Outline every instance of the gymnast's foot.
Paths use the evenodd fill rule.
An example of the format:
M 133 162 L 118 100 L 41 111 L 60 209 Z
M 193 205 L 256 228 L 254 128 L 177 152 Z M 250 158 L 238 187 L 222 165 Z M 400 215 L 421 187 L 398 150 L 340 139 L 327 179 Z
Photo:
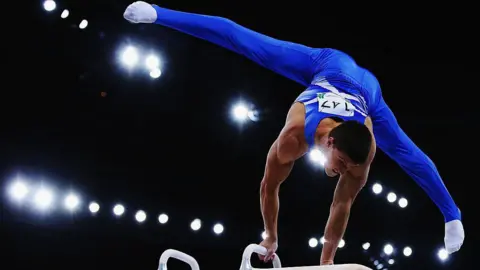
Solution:
M 124 13 L 124 18 L 129 21 L 133 23 L 154 23 L 157 19 L 157 15 L 156 11 L 151 4 L 142 1 L 138 1 L 133 3 L 127 7 Z
M 445 236 L 444 240 L 446 249 L 449 255 L 450 254 L 456 252 L 460 249 L 463 244 L 465 236 L 463 225 L 461 221 L 459 220 L 452 220 L 454 221 L 447 222 L 445 225 Z

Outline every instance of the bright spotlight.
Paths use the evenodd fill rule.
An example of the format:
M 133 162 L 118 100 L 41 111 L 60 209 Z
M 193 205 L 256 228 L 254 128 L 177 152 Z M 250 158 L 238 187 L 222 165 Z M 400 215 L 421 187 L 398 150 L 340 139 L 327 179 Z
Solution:
M 73 194 L 70 194 L 66 196 L 64 203 L 65 203 L 65 207 L 69 210 L 73 210 L 78 207 L 78 206 L 80 203 L 80 201 L 77 195 Z
M 256 110 L 252 110 L 248 112 L 247 115 L 250 120 L 255 122 L 258 121 L 259 121 L 259 112 Z
M 84 20 L 81 21 L 79 25 L 80 30 L 81 29 L 85 29 L 88 25 L 88 21 L 84 19 Z
M 449 256 L 447 251 L 443 248 L 442 248 L 438 251 L 437 255 L 439 259 L 443 261 L 447 260 Z
M 128 67 L 131 68 L 135 66 L 138 62 L 138 58 L 139 58 L 138 54 L 137 49 L 131 46 L 128 46 L 123 52 L 121 58 L 122 62 Z
M 117 216 L 120 216 L 124 214 L 125 210 L 124 206 L 120 204 L 116 204 L 118 205 L 115 205 L 113 209 L 113 213 Z
M 66 10 L 63 10 L 61 14 L 61 18 L 64 19 L 68 17 L 69 15 L 69 10 L 65 9 Z
M 370 246 L 370 243 L 366 242 L 368 243 L 364 243 L 362 246 L 362 247 L 364 250 L 368 250 Z
M 403 250 L 403 252 L 404 256 L 408 257 L 412 255 L 413 252 L 411 248 L 409 247 L 405 247 Z
M 338 246 L 339 248 L 343 248 L 345 245 L 345 241 L 342 239 L 341 239 Z
M 391 255 L 393 253 L 394 249 L 392 245 L 390 244 L 386 244 L 384 247 L 383 252 L 387 255 Z
M 100 209 L 100 207 L 98 203 L 94 202 L 93 202 L 89 204 L 89 211 L 92 213 L 97 213 Z
M 243 122 L 248 119 L 249 108 L 244 104 L 240 103 L 233 107 L 232 112 L 234 119 L 238 121 Z
M 24 199 L 28 193 L 28 188 L 26 184 L 20 181 L 15 181 L 11 186 L 9 190 L 10 196 L 16 201 L 20 201 Z
M 325 243 L 325 239 L 323 235 L 322 237 L 321 237 L 319 242 L 323 245 Z
M 309 153 L 309 159 L 314 163 L 322 166 L 325 164 L 326 160 L 326 159 L 322 152 L 318 149 L 312 149 Z
M 393 265 L 395 261 L 393 260 L 395 259 L 389 259 L 388 262 L 388 264 Z
M 168 222 L 169 218 L 168 215 L 164 214 L 160 214 L 158 218 L 158 220 L 160 224 L 164 224 Z
M 397 195 L 395 193 L 391 192 L 389 194 L 388 192 L 387 198 L 388 202 L 392 203 L 396 201 L 397 199 Z
M 375 194 L 379 194 L 381 193 L 383 189 L 382 185 L 381 185 L 377 183 L 376 183 L 372 186 L 372 190 Z
M 196 219 L 192 221 L 190 226 L 192 230 L 196 231 L 200 229 L 201 227 L 201 221 L 200 219 Z
M 317 239 L 316 238 L 312 238 L 308 240 L 310 241 L 308 242 L 310 247 L 313 248 L 317 247 L 318 243 L 319 243 Z
M 43 2 L 43 6 L 45 10 L 50 12 L 51 11 L 55 10 L 56 8 L 56 2 L 52 0 L 47 0 Z
M 407 199 L 403 198 L 401 198 L 398 202 L 399 206 L 402 208 L 403 208 L 407 207 L 408 203 Z
M 52 191 L 49 190 L 44 188 L 41 188 L 36 194 L 34 199 L 36 204 L 38 208 L 43 209 L 45 209 L 52 205 L 53 199 L 53 195 Z
M 214 225 L 213 229 L 214 233 L 218 235 L 222 233 L 223 233 L 224 229 L 223 225 L 218 223 Z
M 152 70 L 158 68 L 160 63 L 159 58 L 153 55 L 151 55 L 147 57 L 145 62 L 146 66 L 149 70 Z
M 151 70 L 149 74 L 151 78 L 156 79 L 160 77 L 162 73 L 160 69 L 159 68 L 155 68 Z
M 141 223 L 145 221 L 147 216 L 146 217 L 146 213 L 142 210 L 140 210 L 135 214 L 135 218 L 137 222 Z

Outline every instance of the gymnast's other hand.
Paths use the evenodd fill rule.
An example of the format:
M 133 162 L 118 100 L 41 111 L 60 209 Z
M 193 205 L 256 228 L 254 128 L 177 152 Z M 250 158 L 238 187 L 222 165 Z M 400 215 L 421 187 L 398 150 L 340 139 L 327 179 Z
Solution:
M 321 265 L 320 263 L 321 266 L 326 265 L 334 265 L 334 264 L 333 260 L 328 260 L 326 261 L 321 261 Z
M 264 255 L 259 255 L 260 260 L 267 262 L 271 260 L 275 257 L 275 253 L 278 247 L 278 244 L 276 239 L 270 238 L 268 237 L 258 245 L 265 247 L 267 249 L 267 253 Z
M 154 23 L 157 19 L 157 15 L 156 11 L 152 5 L 143 1 L 138 1 L 129 5 L 126 9 L 123 16 L 127 20 L 133 23 Z

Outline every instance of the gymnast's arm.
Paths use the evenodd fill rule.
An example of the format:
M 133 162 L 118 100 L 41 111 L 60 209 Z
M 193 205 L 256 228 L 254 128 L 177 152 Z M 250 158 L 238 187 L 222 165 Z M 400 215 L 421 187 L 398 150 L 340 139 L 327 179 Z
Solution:
M 330 215 L 325 230 L 324 236 L 325 242 L 323 246 L 321 257 L 321 265 L 326 265 L 333 264 L 333 261 L 338 245 L 342 238 L 346 229 L 350 213 L 351 207 L 357 195 L 366 183 L 369 167 L 363 171 L 360 177 L 354 176 L 350 173 L 342 174 L 339 179 L 334 195 L 333 201 L 330 208 Z
M 261 211 L 264 222 L 265 231 L 267 236 L 270 240 L 277 241 L 278 237 L 278 231 L 277 233 L 278 226 L 279 200 L 279 190 L 281 182 L 271 178 L 267 177 L 262 180 L 260 188 L 260 201 Z
M 188 13 L 163 8 L 156 5 L 152 5 L 155 9 L 157 13 L 157 19 L 155 23 L 168 27 L 213 43 L 228 49 L 246 57 L 260 65 L 266 68 L 276 72 L 307 87 L 313 78 L 318 65 L 316 61 L 323 59 L 318 56 L 323 51 L 320 49 L 315 49 L 295 43 L 278 40 L 256 32 L 239 25 L 230 20 L 220 17 Z

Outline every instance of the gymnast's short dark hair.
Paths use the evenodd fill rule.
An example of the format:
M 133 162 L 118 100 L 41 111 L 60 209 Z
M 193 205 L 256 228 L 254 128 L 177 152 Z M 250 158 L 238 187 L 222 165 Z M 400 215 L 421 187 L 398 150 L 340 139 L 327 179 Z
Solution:
M 330 131 L 329 136 L 330 137 L 334 138 L 333 146 L 342 152 L 349 156 L 352 161 L 357 164 L 363 164 L 367 160 L 370 150 L 372 143 L 372 135 L 369 129 L 363 124 L 352 120 L 342 122 L 342 123 Z

